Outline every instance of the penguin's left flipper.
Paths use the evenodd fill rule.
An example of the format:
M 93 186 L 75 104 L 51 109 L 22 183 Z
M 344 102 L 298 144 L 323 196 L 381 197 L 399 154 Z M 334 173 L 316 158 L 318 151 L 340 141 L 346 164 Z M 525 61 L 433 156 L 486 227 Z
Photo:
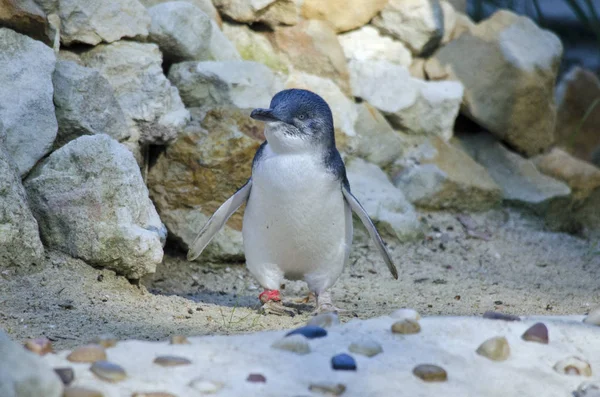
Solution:
M 188 251 L 187 258 L 190 261 L 196 259 L 202 252 L 216 234 L 216 233 L 220 231 L 232 214 L 247 200 L 250 194 L 252 183 L 251 177 L 243 186 L 226 201 L 224 202 L 210 218 L 201 230 Z
M 345 199 L 350 206 L 354 213 L 356 213 L 359 218 L 367 230 L 370 236 L 383 258 L 391 273 L 395 279 L 398 279 L 398 272 L 384 244 L 382 239 L 370 218 L 360 203 L 348 189 L 346 186 L 342 186 L 343 195 Z

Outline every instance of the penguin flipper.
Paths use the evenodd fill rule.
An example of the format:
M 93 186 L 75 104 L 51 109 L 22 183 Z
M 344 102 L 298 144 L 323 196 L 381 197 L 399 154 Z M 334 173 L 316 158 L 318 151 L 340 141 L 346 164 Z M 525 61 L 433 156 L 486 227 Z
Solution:
M 346 201 L 350 206 L 354 213 L 355 212 L 365 227 L 380 253 L 394 278 L 398 280 L 398 272 L 385 246 L 381 237 L 369 216 L 360 203 L 349 190 L 346 186 L 342 186 L 342 192 Z
M 216 233 L 220 231 L 232 214 L 247 200 L 250 194 L 252 183 L 251 177 L 244 185 L 218 208 L 200 231 L 190 247 L 187 256 L 187 258 L 190 262 L 198 257 L 216 234 Z

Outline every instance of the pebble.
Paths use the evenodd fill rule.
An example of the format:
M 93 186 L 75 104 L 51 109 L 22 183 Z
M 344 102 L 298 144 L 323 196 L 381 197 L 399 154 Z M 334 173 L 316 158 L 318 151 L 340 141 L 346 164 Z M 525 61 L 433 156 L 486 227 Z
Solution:
M 415 334 L 420 332 L 421 328 L 418 322 L 414 320 L 407 319 L 395 322 L 392 326 L 391 329 L 393 333 L 402 334 Z
M 548 344 L 549 342 L 548 330 L 545 324 L 541 323 L 536 323 L 528 329 L 525 332 L 522 336 L 522 339 L 528 341 L 535 342 L 543 344 Z
M 153 362 L 156 364 L 166 367 L 186 365 L 192 364 L 190 360 L 186 358 L 177 356 L 166 355 L 164 356 L 159 356 L 155 358 Z
M 320 383 L 316 384 L 311 384 L 309 387 L 309 391 L 315 392 L 323 394 L 337 396 L 342 395 L 346 390 L 346 386 L 343 384 L 337 383 Z
M 190 344 L 190 343 L 186 336 L 180 335 L 175 335 L 170 338 L 170 344 L 173 345 Z
M 127 376 L 125 370 L 121 366 L 104 360 L 100 360 L 93 363 L 90 369 L 91 372 L 101 379 L 110 382 L 118 382 L 124 380 Z
M 221 390 L 225 385 L 219 382 L 215 382 L 201 378 L 196 378 L 189 383 L 188 386 L 199 392 L 203 394 L 212 394 L 216 393 Z
M 348 349 L 350 352 L 362 355 L 369 357 L 372 357 L 378 354 L 383 352 L 382 346 L 377 342 L 373 340 L 369 339 L 363 339 L 365 340 L 358 341 L 351 343 Z
M 413 370 L 413 374 L 421 379 L 426 382 L 442 382 L 447 381 L 447 372 L 442 368 L 436 365 L 426 364 L 422 364 L 417 366 Z
M 68 387 L 64 389 L 62 397 L 104 397 L 104 394 L 98 391 L 81 387 Z
M 118 343 L 118 339 L 112 335 L 106 334 L 104 335 L 100 335 L 93 339 L 91 343 L 99 345 L 106 349 L 107 348 L 115 347 Z
M 73 382 L 75 375 L 73 369 L 69 367 L 63 367 L 61 368 L 54 368 L 54 372 L 58 375 L 64 385 L 68 386 L 69 385 Z
M 272 347 L 276 349 L 289 351 L 298 354 L 302 355 L 310 353 L 310 347 L 305 336 L 299 334 L 295 334 L 281 339 L 273 343 Z
M 331 362 L 332 368 L 335 370 L 357 370 L 356 362 L 353 357 L 347 354 L 343 353 L 332 357 Z
M 495 337 L 487 340 L 480 345 L 476 351 L 480 355 L 494 361 L 503 361 L 509 358 L 510 352 L 510 348 L 507 339 L 504 337 Z
M 582 359 L 574 356 L 558 361 L 553 368 L 557 372 L 562 374 L 571 375 L 592 376 L 592 370 L 590 364 Z
M 483 318 L 495 320 L 512 321 L 521 321 L 520 317 L 518 316 L 503 313 L 494 311 L 487 311 L 483 314 Z
M 583 322 L 588 324 L 600 326 L 600 307 L 597 307 L 589 312 L 589 313 L 583 321 Z
M 164 392 L 134 392 L 131 397 L 178 397 L 175 395 L 170 393 Z
M 253 374 L 249 374 L 246 380 L 247 381 L 253 383 L 266 383 L 266 378 L 264 375 L 255 373 L 251 373 Z
M 330 312 L 319 314 L 313 317 L 307 322 L 307 326 L 315 326 L 324 328 L 328 328 L 332 326 L 340 324 L 339 317 L 336 313 Z
M 107 356 L 105 350 L 102 346 L 95 344 L 89 344 L 91 345 L 86 345 L 75 348 L 67 357 L 67 361 L 68 360 L 72 362 L 85 363 L 92 363 L 96 361 L 102 360 L 106 360 Z
M 48 353 L 53 353 L 54 351 L 51 342 L 46 338 L 37 338 L 28 340 L 24 343 L 24 347 L 28 350 L 38 355 L 42 356 Z
M 389 315 L 392 318 L 400 320 L 408 319 L 409 320 L 417 321 L 421 319 L 420 315 L 416 310 L 408 308 L 402 308 L 396 310 Z
M 298 334 L 302 335 L 307 338 L 310 339 L 318 338 L 327 336 L 327 332 L 324 328 L 316 326 L 308 325 L 293 330 L 286 334 L 286 336 L 289 336 Z

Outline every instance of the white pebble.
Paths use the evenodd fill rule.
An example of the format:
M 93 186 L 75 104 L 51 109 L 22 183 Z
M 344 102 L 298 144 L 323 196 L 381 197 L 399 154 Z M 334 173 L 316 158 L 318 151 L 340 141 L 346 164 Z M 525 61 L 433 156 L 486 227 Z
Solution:
M 294 353 L 302 355 L 310 353 L 310 347 L 305 336 L 299 334 L 295 334 L 281 339 L 273 343 L 272 348 L 289 351 Z
M 378 354 L 383 352 L 382 346 L 377 342 L 373 340 L 369 339 L 365 339 L 358 341 L 351 344 L 348 349 L 350 352 L 363 355 L 368 357 L 372 357 Z
M 419 321 L 421 318 L 420 314 L 415 310 L 414 309 L 406 308 L 402 308 L 397 310 L 396 310 L 390 314 L 390 317 L 401 320 L 409 319 L 410 320 Z

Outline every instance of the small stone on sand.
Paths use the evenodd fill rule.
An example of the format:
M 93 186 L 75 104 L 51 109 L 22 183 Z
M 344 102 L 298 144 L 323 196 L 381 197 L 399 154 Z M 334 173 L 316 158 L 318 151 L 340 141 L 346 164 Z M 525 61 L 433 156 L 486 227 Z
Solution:
M 165 392 L 134 392 L 131 397 L 178 397 L 174 394 L 173 394 Z
M 402 320 L 407 319 L 417 321 L 421 319 L 420 315 L 416 310 L 408 308 L 402 308 L 396 310 L 389 315 L 390 317 L 395 319 Z
M 54 368 L 55 373 L 58 375 L 64 385 L 68 386 L 69 385 L 73 382 L 75 376 L 74 373 L 73 369 L 69 367 L 65 367 L 61 368 Z
M 495 337 L 487 340 L 480 345 L 476 351 L 480 355 L 494 361 L 504 361 L 509 357 L 510 353 L 510 348 L 507 339 L 504 337 Z
M 426 382 L 442 382 L 447 381 L 447 372 L 442 368 L 436 365 L 428 364 L 422 364 L 417 366 L 413 370 L 413 374 L 421 379 Z
M 72 362 L 85 363 L 92 363 L 96 361 L 102 360 L 106 360 L 107 356 L 105 350 L 102 346 L 95 344 L 90 344 L 75 348 L 67 357 L 67 361 L 68 360 Z
M 351 343 L 348 349 L 350 352 L 362 355 L 369 357 L 372 357 L 382 352 L 383 352 L 382 346 L 377 342 L 373 340 L 367 339 L 362 340 Z
M 487 311 L 483 314 L 483 318 L 495 320 L 512 321 L 521 321 L 520 317 L 513 315 L 492 311 Z
M 64 391 L 62 397 L 104 397 L 104 394 L 98 391 L 81 387 L 67 387 Z
M 327 335 L 327 331 L 323 328 L 317 326 L 307 325 L 308 326 L 301 327 L 293 330 L 285 335 L 288 336 L 299 334 L 309 339 L 324 337 Z
M 310 347 L 305 336 L 299 334 L 295 334 L 278 340 L 272 344 L 272 347 L 276 349 L 289 351 L 298 354 L 302 355 L 310 353 Z
M 91 343 L 99 345 L 105 348 L 110 348 L 116 346 L 118 342 L 118 339 L 112 335 L 106 334 L 104 335 L 100 335 L 93 339 Z
M 525 332 L 522 336 L 522 339 L 528 341 L 535 342 L 543 344 L 548 344 L 549 342 L 548 330 L 545 324 L 541 323 L 536 323 L 528 329 Z
M 212 394 L 216 393 L 224 387 L 222 383 L 209 380 L 201 378 L 196 378 L 189 383 L 189 387 L 203 394 Z
M 334 325 L 340 324 L 339 317 L 336 313 L 332 312 L 327 312 L 323 313 L 317 315 L 313 317 L 307 322 L 307 326 L 315 326 L 323 328 L 328 328 Z
M 391 329 L 393 333 L 402 334 L 415 334 L 420 332 L 421 330 L 420 324 L 417 321 L 409 319 L 405 319 L 396 322 L 392 325 Z
M 104 360 L 100 360 L 93 363 L 90 369 L 96 376 L 103 380 L 110 382 L 118 382 L 124 380 L 127 376 L 125 370 L 121 366 Z
M 53 353 L 53 348 L 50 340 L 46 338 L 37 338 L 35 339 L 30 339 L 25 342 L 24 345 L 25 348 L 30 351 L 41 356 L 42 356 L 48 353 Z
M 318 383 L 309 385 L 309 391 L 318 393 L 326 395 L 338 396 L 343 394 L 346 390 L 346 386 L 342 384 L 338 383 Z
M 561 360 L 554 365 L 553 369 L 557 372 L 563 374 L 569 375 L 588 376 L 586 377 L 592 376 L 592 370 L 590 364 L 584 360 L 578 357 L 568 357 L 568 358 Z
M 191 344 L 190 343 L 186 336 L 180 335 L 175 335 L 170 338 L 170 344 L 174 345 L 189 344 Z
M 164 355 L 166 356 L 159 356 L 155 358 L 153 362 L 156 364 L 166 367 L 178 366 L 191 364 L 191 361 L 188 359 L 183 357 L 168 355 Z
M 332 368 L 335 370 L 356 370 L 357 368 L 356 363 L 353 357 L 347 354 L 342 353 L 332 357 L 331 362 Z
M 251 373 L 253 374 L 249 374 L 246 380 L 247 382 L 256 383 L 266 383 L 266 378 L 264 375 L 255 373 Z

